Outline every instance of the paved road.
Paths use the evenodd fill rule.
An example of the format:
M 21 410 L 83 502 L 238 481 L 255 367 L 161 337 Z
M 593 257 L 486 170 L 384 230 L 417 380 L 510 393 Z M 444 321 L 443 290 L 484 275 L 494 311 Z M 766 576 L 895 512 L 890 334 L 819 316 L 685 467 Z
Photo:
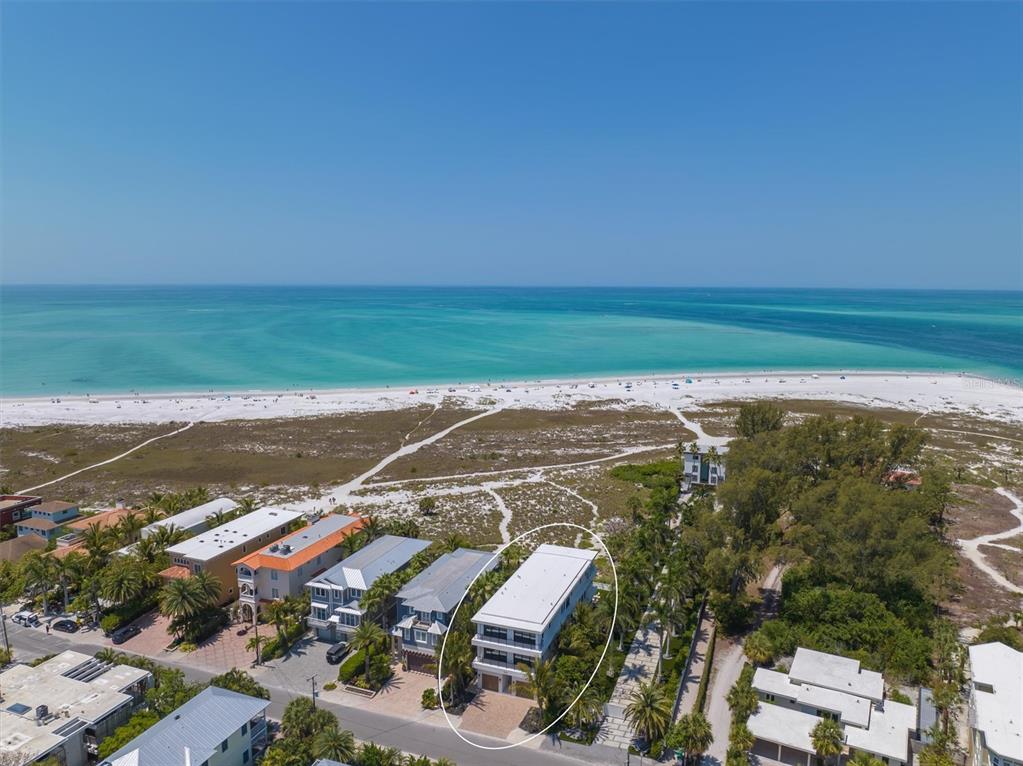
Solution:
M 434 759 L 445 757 L 462 766 L 579 766 L 580 761 L 557 753 L 524 747 L 500 751 L 481 750 L 464 742 L 449 729 L 347 706 L 327 703 L 320 700 L 318 704 L 334 713 L 343 727 L 351 730 L 359 740 L 371 740 L 383 746 L 396 747 L 406 752 L 427 755 Z M 47 634 L 42 630 L 14 625 L 7 619 L 7 633 L 17 661 L 25 661 L 70 649 L 87 653 L 94 653 L 105 647 L 70 641 L 58 633 Z M 291 690 L 264 684 L 271 694 L 270 717 L 279 719 L 286 704 L 297 695 Z M 187 678 L 194 681 L 207 681 L 215 674 L 163 659 L 163 664 L 181 669 Z M 472 734 L 473 739 L 481 743 L 496 746 L 506 745 L 505 741 Z

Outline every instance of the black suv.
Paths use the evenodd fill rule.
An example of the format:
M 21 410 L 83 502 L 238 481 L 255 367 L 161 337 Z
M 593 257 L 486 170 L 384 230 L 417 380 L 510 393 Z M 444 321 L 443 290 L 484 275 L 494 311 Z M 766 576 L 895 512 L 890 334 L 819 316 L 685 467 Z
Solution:
M 349 647 L 347 643 L 339 643 L 332 646 L 327 650 L 326 655 L 327 662 L 330 664 L 339 664 L 348 652 Z
M 118 645 L 123 643 L 129 639 L 141 633 L 141 628 L 136 625 L 128 625 L 115 630 L 111 635 L 112 644 Z

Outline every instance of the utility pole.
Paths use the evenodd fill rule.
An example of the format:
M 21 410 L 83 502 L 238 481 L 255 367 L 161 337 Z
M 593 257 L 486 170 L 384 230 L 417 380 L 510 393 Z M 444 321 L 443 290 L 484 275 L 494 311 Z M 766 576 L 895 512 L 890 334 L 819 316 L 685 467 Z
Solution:
M 7 622 L 7 616 L 4 611 L 4 607 L 0 603 L 0 626 L 2 626 L 2 632 L 3 636 L 4 648 L 12 657 L 13 655 L 8 638 L 6 622 Z
M 314 674 L 307 679 L 311 684 L 312 694 L 312 699 L 313 707 L 316 708 L 316 698 L 317 694 L 316 689 L 316 674 Z

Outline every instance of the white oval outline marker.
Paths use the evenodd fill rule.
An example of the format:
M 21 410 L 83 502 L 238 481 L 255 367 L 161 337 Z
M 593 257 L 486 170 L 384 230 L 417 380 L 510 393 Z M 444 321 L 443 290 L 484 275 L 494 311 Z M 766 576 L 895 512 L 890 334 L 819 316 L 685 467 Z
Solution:
M 443 699 L 441 672 L 448 631 L 445 632 L 437 662 L 437 693 L 441 709 L 448 727 L 464 742 L 479 749 L 490 751 L 498 751 L 510 749 L 523 745 L 542 735 L 562 720 L 579 700 L 592 683 L 605 658 L 610 645 L 616 624 L 619 601 L 618 579 L 615 562 L 602 538 L 595 532 L 583 526 L 569 522 L 554 522 L 530 529 L 498 548 L 481 570 L 470 582 L 451 615 L 450 623 L 454 624 L 455 618 L 471 588 L 480 577 L 488 571 L 487 567 L 500 556 L 503 551 L 523 538 L 542 530 L 554 527 L 568 527 L 580 530 L 588 534 L 597 541 L 610 562 L 614 580 L 615 602 L 611 625 L 603 651 L 588 680 L 577 696 L 557 718 L 541 730 L 518 742 L 500 746 L 483 745 L 466 738 L 454 726 L 447 712 Z

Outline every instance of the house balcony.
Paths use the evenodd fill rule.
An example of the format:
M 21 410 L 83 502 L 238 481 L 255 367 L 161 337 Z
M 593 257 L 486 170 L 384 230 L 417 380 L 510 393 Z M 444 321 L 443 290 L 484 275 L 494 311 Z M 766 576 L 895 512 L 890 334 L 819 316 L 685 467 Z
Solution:
M 515 681 L 525 681 L 527 677 L 525 673 L 516 667 L 511 665 L 503 664 L 495 661 L 477 658 L 473 660 L 472 667 L 479 673 L 484 673 L 494 675 L 506 675 L 510 677 Z
M 476 647 L 498 649 L 504 651 L 508 650 L 528 656 L 538 658 L 542 656 L 542 651 L 537 647 L 535 643 L 522 643 L 509 639 L 493 638 L 479 634 L 475 634 L 471 640 L 471 644 Z

